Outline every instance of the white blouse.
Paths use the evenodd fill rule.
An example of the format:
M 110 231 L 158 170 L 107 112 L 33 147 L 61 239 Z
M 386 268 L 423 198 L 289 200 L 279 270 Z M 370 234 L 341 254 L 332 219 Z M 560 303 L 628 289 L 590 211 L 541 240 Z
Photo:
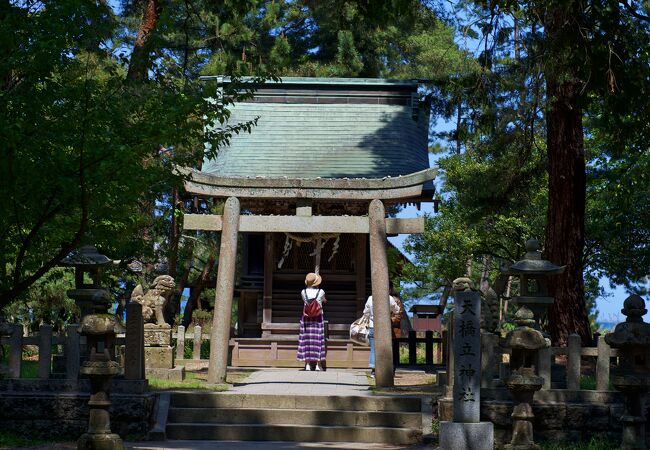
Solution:
M 373 305 L 372 296 L 369 296 L 366 302 L 363 313 L 365 315 L 369 315 L 369 327 L 374 329 L 374 324 Z M 392 296 L 389 296 L 390 309 L 393 314 L 398 314 L 400 311 L 400 307 L 399 305 Z
M 325 298 L 325 293 L 323 289 L 310 287 L 305 289 L 301 293 L 302 298 L 304 303 L 307 304 L 311 302 L 315 298 L 319 303 L 322 308 L 323 301 Z

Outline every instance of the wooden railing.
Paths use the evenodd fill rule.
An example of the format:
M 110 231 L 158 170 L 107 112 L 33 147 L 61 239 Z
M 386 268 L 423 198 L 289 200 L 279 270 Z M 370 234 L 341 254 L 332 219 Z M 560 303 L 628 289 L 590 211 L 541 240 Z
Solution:
M 393 348 L 393 363 L 395 367 L 408 365 L 409 366 L 432 366 L 436 364 L 442 364 L 446 359 L 446 352 L 447 346 L 445 345 L 446 333 L 445 331 L 442 337 L 438 336 L 434 336 L 433 330 L 427 330 L 424 337 L 418 337 L 416 331 L 410 331 L 408 337 L 393 338 L 392 342 Z M 408 363 L 400 363 L 400 349 L 403 344 L 407 344 L 408 352 Z M 424 344 L 424 362 L 418 362 L 417 357 L 417 350 L 418 344 Z

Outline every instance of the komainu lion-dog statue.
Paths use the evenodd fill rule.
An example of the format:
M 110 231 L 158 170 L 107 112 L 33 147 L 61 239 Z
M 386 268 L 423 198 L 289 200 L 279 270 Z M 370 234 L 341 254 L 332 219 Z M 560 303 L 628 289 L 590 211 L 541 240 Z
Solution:
M 133 291 L 131 295 L 131 300 L 142 305 L 142 313 L 145 327 L 153 327 L 170 328 L 170 325 L 166 323 L 163 315 L 163 311 L 171 296 L 175 287 L 175 283 L 173 277 L 166 275 L 162 275 L 155 278 L 149 290 L 145 293 L 142 285 L 138 284 Z

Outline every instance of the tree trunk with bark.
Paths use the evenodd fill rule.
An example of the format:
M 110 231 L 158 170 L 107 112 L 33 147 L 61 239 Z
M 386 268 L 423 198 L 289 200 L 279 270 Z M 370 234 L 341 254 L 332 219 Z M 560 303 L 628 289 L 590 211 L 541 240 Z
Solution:
M 150 63 L 151 38 L 159 20 L 162 8 L 159 0 L 148 0 L 144 10 L 141 24 L 137 35 L 132 53 L 126 80 L 133 81 L 141 81 L 146 79 Z
M 202 309 L 200 298 L 203 291 L 210 277 L 211 272 L 214 267 L 216 261 L 215 257 L 209 257 L 204 266 L 200 276 L 199 276 L 193 289 L 192 290 L 185 309 L 183 317 L 183 325 L 187 328 L 192 320 L 192 314 L 195 309 Z
M 553 66 L 547 73 L 547 93 L 548 103 L 546 115 L 549 185 L 545 253 L 545 257 L 553 263 L 567 266 L 564 274 L 550 278 L 550 294 L 556 298 L 550 312 L 549 325 L 553 342 L 560 345 L 566 345 L 569 333 L 578 333 L 585 344 L 591 342 L 591 333 L 584 295 L 583 265 L 586 181 L 581 99 L 583 83 L 579 79 L 575 62 L 570 55 L 574 50 L 582 45 L 579 30 L 582 7 L 580 2 L 575 1 L 555 6 L 546 17 L 545 26 L 550 48 L 556 54 L 552 61 Z

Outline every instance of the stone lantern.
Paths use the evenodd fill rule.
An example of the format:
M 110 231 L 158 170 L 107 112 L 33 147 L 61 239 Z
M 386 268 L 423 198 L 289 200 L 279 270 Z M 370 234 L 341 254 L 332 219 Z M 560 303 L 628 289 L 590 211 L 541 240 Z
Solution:
M 539 242 L 535 239 L 530 238 L 526 243 L 526 253 L 523 259 L 513 264 L 505 273 L 511 275 L 520 277 L 520 295 L 513 298 L 513 303 L 518 306 L 525 306 L 533 313 L 535 322 L 534 326 L 537 330 L 541 330 L 541 324 L 547 313 L 547 311 L 554 301 L 553 297 L 548 295 L 547 280 L 549 276 L 559 274 L 564 272 L 566 266 L 558 266 L 548 261 L 541 258 L 541 251 L 539 251 Z
M 623 426 L 623 434 L 621 448 L 628 449 L 645 449 L 645 395 L 650 388 L 650 324 L 644 322 L 642 317 L 647 311 L 643 298 L 637 295 L 631 295 L 624 302 L 624 307 L 621 312 L 627 317 L 625 322 L 618 324 L 613 332 L 606 335 L 604 339 L 612 348 L 619 348 L 619 366 L 613 373 L 611 379 L 613 386 L 624 394 L 625 409 L 624 414 L 620 419 Z
M 536 391 L 540 390 L 544 382 L 543 378 L 537 375 L 536 366 L 539 350 L 550 346 L 550 341 L 544 337 L 540 331 L 534 328 L 535 324 L 533 312 L 526 306 L 521 306 L 515 315 L 515 322 L 518 326 L 507 334 L 504 345 L 512 350 L 510 361 L 511 373 L 505 383 L 515 401 L 515 405 L 511 416 L 513 421 L 512 441 L 504 448 L 517 450 L 532 449 L 539 449 L 540 447 L 534 443 L 532 420 L 534 416 L 532 409 L 533 396 Z
M 91 395 L 88 404 L 90 409 L 88 430 L 78 440 L 78 450 L 121 450 L 125 447 L 119 435 L 111 433 L 109 409 L 111 405 L 109 394 L 112 379 L 120 370 L 118 363 L 113 360 L 114 356 L 116 319 L 112 315 L 95 313 L 85 316 L 82 320 L 80 334 L 85 335 L 87 339 L 87 346 L 89 350 L 88 360 L 84 361 L 80 370 L 81 374 L 85 375 L 90 379 Z
M 110 294 L 107 290 L 100 287 L 100 282 L 103 271 L 106 266 L 114 262 L 106 256 L 99 253 L 95 247 L 91 245 L 87 245 L 76 250 L 66 257 L 60 264 L 65 267 L 73 267 L 75 270 L 75 289 L 67 290 L 67 295 L 74 300 L 80 311 L 80 321 L 87 315 L 97 310 L 101 311 L 106 309 L 110 306 L 111 300 Z M 88 274 L 90 279 L 89 283 L 85 282 L 86 274 Z
M 114 316 L 108 313 L 111 300 L 109 292 L 99 286 L 103 269 L 113 261 L 99 253 L 94 246 L 85 246 L 72 253 L 62 261 L 61 265 L 75 268 L 75 289 L 69 290 L 67 294 L 70 298 L 74 299 L 81 312 L 81 316 L 79 333 L 86 337 L 87 359 L 81 364 L 80 373 L 88 377 L 91 385 L 89 405 L 90 413 L 88 431 L 78 439 L 78 450 L 122 450 L 124 446 L 119 435 L 111 433 L 109 411 L 110 405 L 109 392 L 112 379 L 121 370 L 115 359 L 115 343 L 117 322 Z M 86 274 L 90 275 L 90 282 L 86 283 Z

